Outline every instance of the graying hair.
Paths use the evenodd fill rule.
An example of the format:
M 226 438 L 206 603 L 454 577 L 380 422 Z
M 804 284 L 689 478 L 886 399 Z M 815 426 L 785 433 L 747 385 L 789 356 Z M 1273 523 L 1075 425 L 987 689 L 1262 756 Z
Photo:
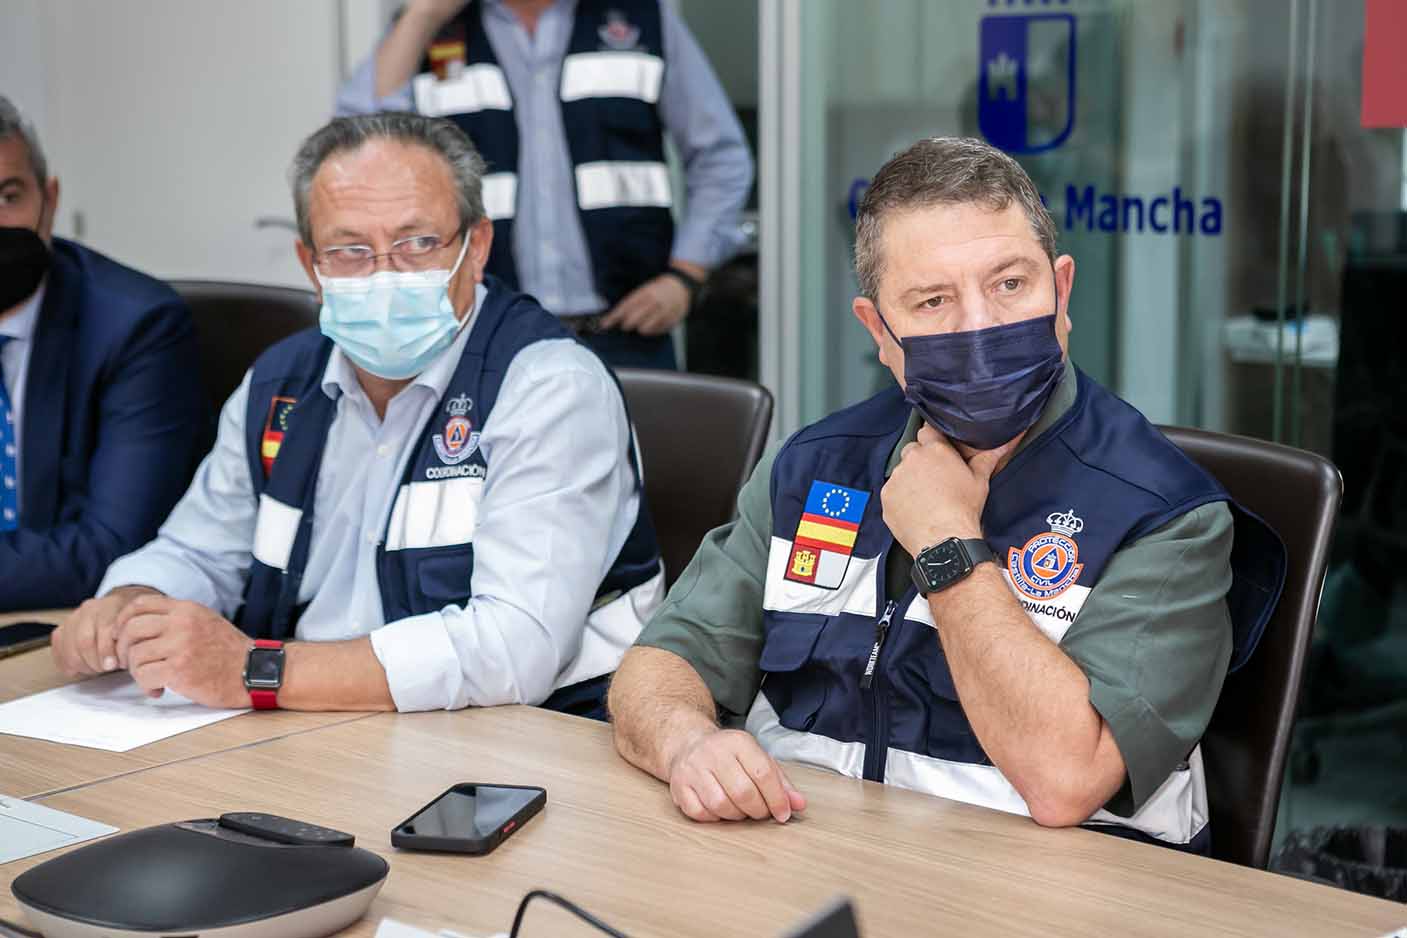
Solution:
M 27 149 L 31 166 L 41 189 L 47 181 L 47 163 L 35 129 L 23 116 L 16 106 L 6 96 L 0 95 L 0 140 L 18 138 L 22 141 Z
M 483 218 L 482 180 L 486 164 L 466 134 L 451 121 L 405 112 L 383 112 L 336 118 L 309 136 L 300 147 L 289 171 L 299 233 L 304 245 L 313 246 L 308 200 L 313 178 L 326 160 L 336 154 L 355 150 L 372 140 L 385 139 L 424 147 L 442 156 L 448 164 L 458 192 L 458 207 L 461 226 L 467 228 Z
M 884 217 L 894 212 L 948 204 L 977 203 L 999 212 L 1014 202 L 1022 208 L 1041 247 L 1053 262 L 1056 255 L 1056 227 L 1036 188 L 1024 169 L 1009 155 L 975 138 L 935 137 L 922 140 L 890 159 L 879 171 L 862 198 L 857 214 L 854 262 L 861 293 L 872 300 L 877 299 L 883 264 L 881 240 Z

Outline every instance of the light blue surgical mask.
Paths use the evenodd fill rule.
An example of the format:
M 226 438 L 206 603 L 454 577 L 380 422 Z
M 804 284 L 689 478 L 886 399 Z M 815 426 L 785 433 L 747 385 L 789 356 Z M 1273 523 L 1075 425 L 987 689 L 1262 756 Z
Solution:
M 396 380 L 411 378 L 420 373 L 453 342 L 461 326 L 448 293 L 448 285 L 464 259 L 469 239 L 466 233 L 455 265 L 449 270 L 408 271 L 382 270 L 365 277 L 317 277 L 323 291 L 319 323 L 321 330 L 354 364 L 379 377 Z

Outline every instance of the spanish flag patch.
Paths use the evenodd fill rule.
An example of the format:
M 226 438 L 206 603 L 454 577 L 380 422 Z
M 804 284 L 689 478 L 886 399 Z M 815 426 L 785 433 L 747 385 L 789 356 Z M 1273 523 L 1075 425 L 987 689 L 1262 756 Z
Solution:
M 851 557 L 859 528 L 870 494 L 864 491 L 817 480 L 812 484 L 794 537 L 785 575 L 786 579 L 828 589 L 836 589 L 841 585 Z
M 289 416 L 296 403 L 295 398 L 281 397 L 273 397 L 261 440 L 260 453 L 265 479 L 269 476 L 288 427 Z

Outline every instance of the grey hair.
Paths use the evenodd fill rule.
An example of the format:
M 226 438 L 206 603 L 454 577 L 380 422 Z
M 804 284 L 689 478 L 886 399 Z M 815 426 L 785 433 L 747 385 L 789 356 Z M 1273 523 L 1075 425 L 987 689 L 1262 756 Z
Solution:
M 18 108 L 5 95 L 0 95 L 0 140 L 18 138 L 24 143 L 28 153 L 31 166 L 41 189 L 46 184 L 48 176 L 46 160 L 36 132 L 32 124 L 25 120 Z
M 877 298 L 883 263 L 881 240 L 884 217 L 892 213 L 945 204 L 977 203 L 999 212 L 1014 202 L 1022 208 L 1041 247 L 1053 263 L 1056 255 L 1056 227 L 1036 188 L 1024 169 L 1009 155 L 975 138 L 936 137 L 921 140 L 889 160 L 877 173 L 862 199 L 857 213 L 854 261 L 861 294 L 873 300 Z
M 312 134 L 303 142 L 294 158 L 289 174 L 299 233 L 304 245 L 313 246 L 308 200 L 313 178 L 326 160 L 336 154 L 355 150 L 372 140 L 385 139 L 424 147 L 440 155 L 448 164 L 458 192 L 458 207 L 461 226 L 467 228 L 484 217 L 482 184 L 486 164 L 467 135 L 451 121 L 406 112 L 383 112 L 336 118 Z

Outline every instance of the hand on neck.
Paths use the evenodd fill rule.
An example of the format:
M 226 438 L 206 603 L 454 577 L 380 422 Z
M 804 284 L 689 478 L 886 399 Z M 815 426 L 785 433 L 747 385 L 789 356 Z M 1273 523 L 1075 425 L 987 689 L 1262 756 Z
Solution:
M 1000 452 L 999 456 L 992 474 L 999 472 L 1008 464 L 1028 431 L 1024 431 L 1010 440 L 990 450 L 979 450 L 955 440 L 950 440 L 966 463 L 971 463 L 974 458 L 983 453 Z

